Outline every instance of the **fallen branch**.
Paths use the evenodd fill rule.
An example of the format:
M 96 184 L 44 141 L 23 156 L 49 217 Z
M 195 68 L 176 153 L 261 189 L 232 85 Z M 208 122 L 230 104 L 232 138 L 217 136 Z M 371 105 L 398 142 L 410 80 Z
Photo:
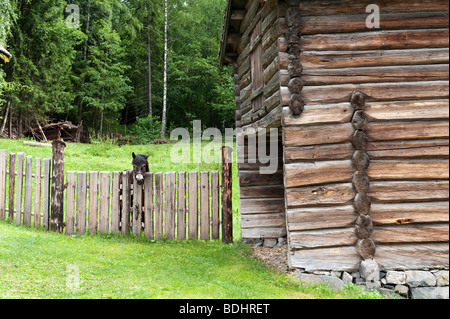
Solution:
M 47 143 L 43 143 L 35 142 L 24 141 L 23 144 L 26 145 L 38 147 L 52 147 L 52 145 Z

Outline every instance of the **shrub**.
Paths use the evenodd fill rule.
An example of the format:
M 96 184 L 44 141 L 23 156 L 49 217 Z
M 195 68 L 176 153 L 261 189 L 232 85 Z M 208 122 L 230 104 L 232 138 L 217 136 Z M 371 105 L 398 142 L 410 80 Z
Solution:
M 141 143 L 151 143 L 156 139 L 160 138 L 161 132 L 161 123 L 156 117 L 150 116 L 143 118 L 137 118 L 136 121 L 134 132 L 139 139 Z

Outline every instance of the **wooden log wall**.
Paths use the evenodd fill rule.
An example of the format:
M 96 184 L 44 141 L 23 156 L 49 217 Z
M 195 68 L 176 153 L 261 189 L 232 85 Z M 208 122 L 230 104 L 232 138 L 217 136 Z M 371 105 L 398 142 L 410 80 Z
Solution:
M 240 28 L 241 33 L 237 47 L 238 57 L 234 65 L 235 75 L 236 115 L 237 127 L 244 129 L 254 129 L 256 133 L 261 130 L 267 130 L 266 150 L 269 150 L 269 129 L 281 127 L 281 112 L 282 108 L 280 88 L 283 77 L 279 66 L 287 67 L 285 55 L 280 56 L 280 45 L 279 38 L 280 20 L 277 0 L 269 0 L 262 4 L 260 0 L 247 1 L 246 12 L 242 17 Z M 278 146 L 278 153 L 272 160 L 278 160 L 278 170 L 273 174 L 260 174 L 260 167 L 267 166 L 259 161 L 252 163 L 248 159 L 248 152 L 258 153 L 258 146 L 248 142 L 253 138 L 245 139 L 244 145 L 238 144 L 239 174 L 241 224 L 242 238 L 277 238 L 286 236 L 286 224 L 285 220 L 281 131 L 279 131 Z
M 75 235 L 117 233 L 141 235 L 153 240 L 165 238 L 173 240 L 197 239 L 204 240 L 218 240 L 225 233 L 221 230 L 222 218 L 221 207 L 228 211 L 228 201 L 221 202 L 222 192 L 232 193 L 230 182 L 228 188 L 221 186 L 219 171 L 188 172 L 145 173 L 143 186 L 135 182 L 131 171 L 117 172 L 82 172 L 67 171 L 64 177 L 63 211 L 61 226 L 52 230 L 61 231 L 70 236 Z M 24 153 L 9 153 L 9 167 L 7 150 L 0 150 L 0 219 L 8 218 L 12 222 L 51 230 L 51 209 L 52 198 L 50 189 L 52 177 L 51 159 L 34 158 L 26 155 L 24 162 Z M 234 236 L 226 230 L 227 242 L 232 242 Z M 232 213 L 227 218 L 232 221 Z M 231 176 L 231 170 L 226 176 Z
M 427 1 L 377 1 L 381 11 L 381 29 L 367 29 L 365 7 L 373 2 L 369 0 L 353 1 L 313 1 L 279 0 L 280 56 L 285 53 L 288 58 L 287 68 L 281 85 L 283 138 L 286 184 L 287 217 L 290 266 L 311 270 L 358 270 L 361 257 L 357 250 L 368 257 L 373 255 L 382 269 L 411 269 L 448 266 L 449 216 L 448 170 L 449 166 L 449 75 L 448 2 L 443 0 Z M 364 99 L 351 99 L 354 91 L 364 92 Z M 357 111 L 364 102 L 364 112 Z M 363 239 L 371 244 L 362 245 Z

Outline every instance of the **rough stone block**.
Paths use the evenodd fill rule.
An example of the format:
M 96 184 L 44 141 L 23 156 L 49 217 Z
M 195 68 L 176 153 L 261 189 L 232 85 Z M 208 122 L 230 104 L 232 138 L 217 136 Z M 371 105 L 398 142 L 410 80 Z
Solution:
M 375 259 L 366 259 L 361 262 L 360 269 L 361 278 L 363 278 L 370 281 L 379 281 L 380 275 L 380 270 L 378 265 Z
M 412 288 L 411 290 L 413 299 L 449 299 L 449 287 L 447 286 L 445 287 L 426 287 Z
M 397 271 L 388 271 L 385 278 L 387 284 L 398 284 L 402 285 L 406 283 L 406 276 L 405 272 Z
M 431 272 L 427 271 L 411 270 L 413 271 L 405 271 L 406 277 L 406 283 L 409 287 L 413 288 L 418 287 L 431 287 L 435 286 L 437 282 L 436 278 Z
M 447 270 L 441 270 L 433 274 L 435 277 L 437 281 L 436 285 L 439 286 L 448 286 L 449 284 L 449 271 Z

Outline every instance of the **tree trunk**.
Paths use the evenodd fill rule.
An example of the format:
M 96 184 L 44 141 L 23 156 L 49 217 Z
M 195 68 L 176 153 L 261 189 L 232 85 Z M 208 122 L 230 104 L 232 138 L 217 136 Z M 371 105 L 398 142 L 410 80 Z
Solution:
M 168 43 L 168 39 L 167 35 L 168 31 L 168 5 L 167 0 L 165 0 L 165 11 L 164 22 L 165 26 L 164 45 L 164 77 L 163 100 L 163 106 L 162 119 L 161 138 L 164 138 L 166 132 L 167 118 L 167 77 Z
M 151 59 L 151 38 L 150 19 L 150 13 L 148 12 L 148 61 L 148 85 L 149 111 L 149 115 L 152 116 L 152 78 Z
M 0 135 L 3 134 L 4 129 L 6 125 L 6 123 L 8 119 L 8 114 L 9 116 L 11 102 L 8 102 L 7 104 L 7 108 L 5 114 L 2 126 L 0 130 Z

